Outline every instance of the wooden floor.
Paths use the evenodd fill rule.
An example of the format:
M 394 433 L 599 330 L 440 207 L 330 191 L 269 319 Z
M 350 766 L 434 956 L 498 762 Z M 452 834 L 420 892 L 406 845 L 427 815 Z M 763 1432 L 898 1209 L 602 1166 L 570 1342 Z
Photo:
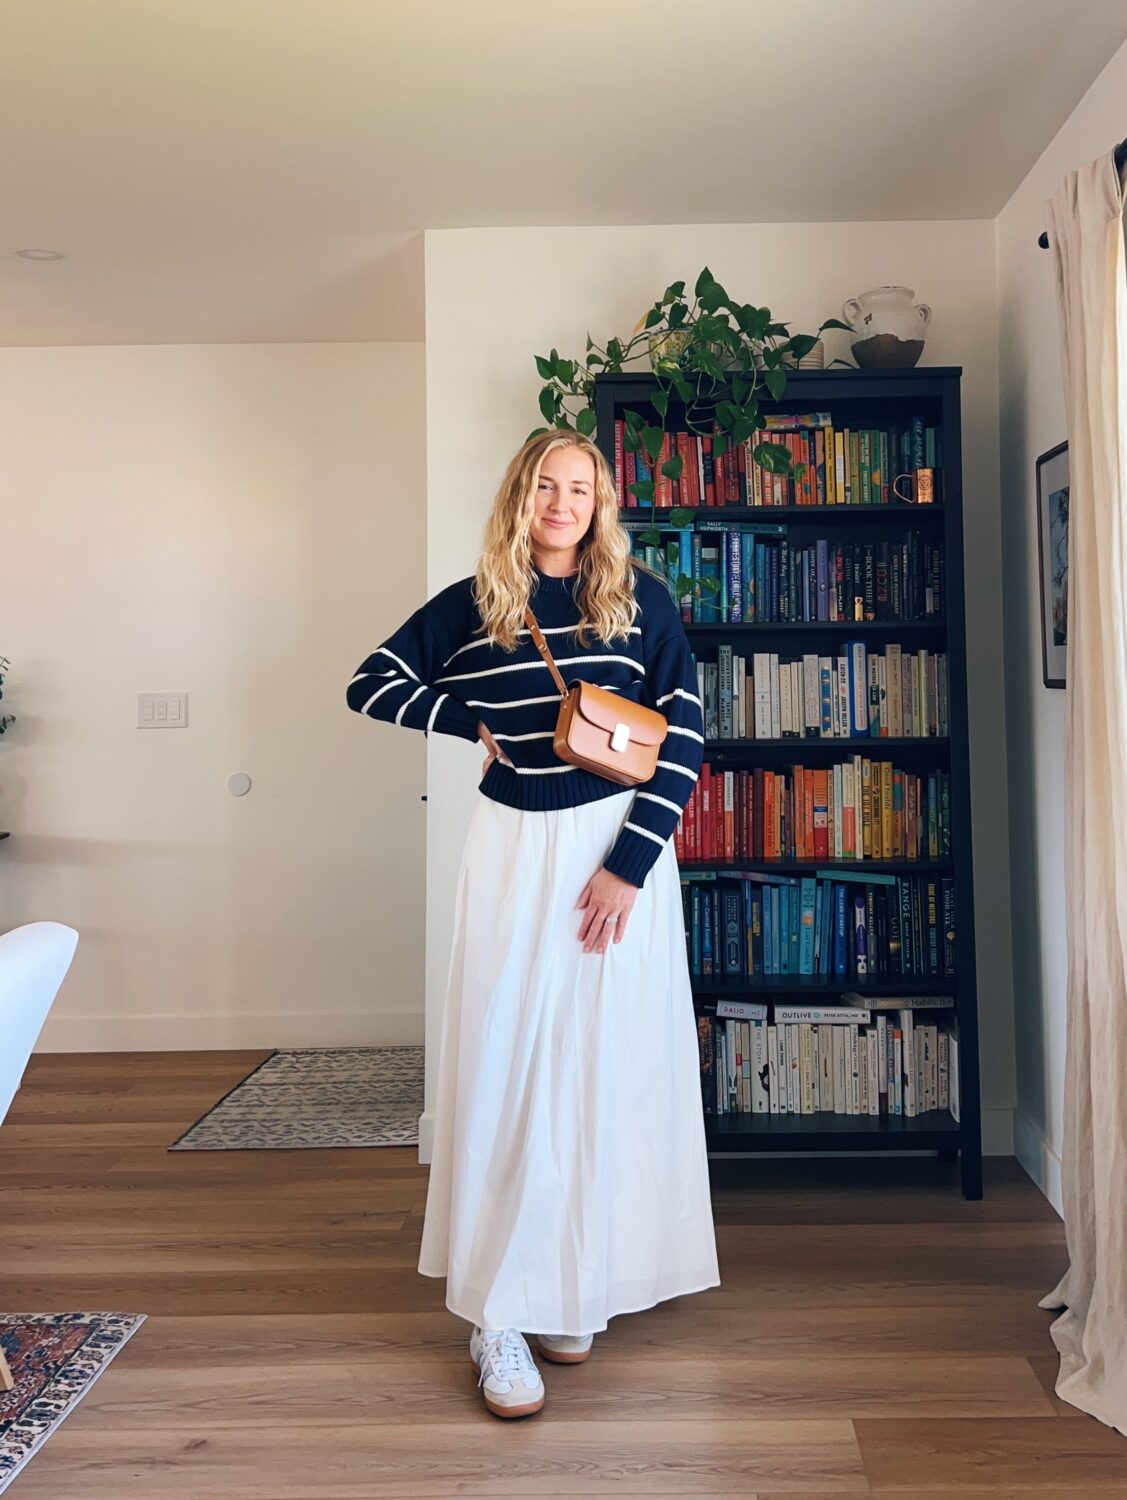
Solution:
M 714 1184 L 722 1287 L 613 1321 L 586 1365 L 544 1368 L 548 1405 L 538 1417 L 505 1424 L 482 1411 L 466 1350 L 467 1327 L 445 1310 L 442 1284 L 415 1271 L 426 1178 L 413 1149 L 276 1153 L 166 1153 L 166 1145 L 260 1059 L 258 1053 L 37 1058 L 0 1137 L 0 1304 L 10 1311 L 101 1310 L 149 1314 L 146 1325 L 8 1492 L 18 1500 L 368 1500 L 384 1497 L 705 1496 L 744 1500 L 823 1500 L 840 1496 L 1070 1500 L 1127 1496 L 1127 1439 L 1055 1399 L 1050 1314 L 1035 1305 L 1066 1265 L 1061 1223 L 1013 1162 L 989 1161 L 983 1201 L 962 1200 L 954 1164 L 777 1162 L 722 1164 Z

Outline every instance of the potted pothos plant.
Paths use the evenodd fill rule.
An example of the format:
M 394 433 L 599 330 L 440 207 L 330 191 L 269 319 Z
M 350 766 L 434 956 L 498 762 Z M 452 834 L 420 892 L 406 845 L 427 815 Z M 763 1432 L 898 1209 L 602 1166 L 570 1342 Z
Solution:
M 788 374 L 813 349 L 823 331 L 847 326 L 833 318 L 821 324 L 816 334 L 794 333 L 767 308 L 735 301 L 705 267 L 698 276 L 691 301 L 685 296 L 685 281 L 672 282 L 637 322 L 630 339 L 609 338 L 604 348 L 587 335 L 585 360 L 565 359 L 554 347 L 548 356 L 535 356 L 536 369 L 544 382 L 539 398 L 540 413 L 549 426 L 595 436 L 595 380 L 599 374 L 620 373 L 644 344 L 657 383 L 645 411 L 625 410 L 624 451 L 644 454 L 651 474 L 658 469 L 671 406 L 688 431 L 710 436 L 715 457 L 749 440 L 760 427 L 761 400 L 782 398 Z M 805 465 L 793 463 L 786 446 L 762 441 L 751 448 L 752 459 L 767 472 L 801 478 Z M 651 527 L 637 536 L 645 545 L 660 545 L 660 532 L 656 526 L 655 479 L 642 479 L 628 485 L 641 507 L 650 506 Z M 693 579 L 682 572 L 673 582 L 678 600 L 698 586 L 714 594 L 720 586 L 715 579 Z M 694 508 L 680 506 L 661 510 L 665 526 L 676 529 L 692 525 Z M 684 459 L 675 455 L 660 463 L 660 473 L 670 480 L 681 478 Z

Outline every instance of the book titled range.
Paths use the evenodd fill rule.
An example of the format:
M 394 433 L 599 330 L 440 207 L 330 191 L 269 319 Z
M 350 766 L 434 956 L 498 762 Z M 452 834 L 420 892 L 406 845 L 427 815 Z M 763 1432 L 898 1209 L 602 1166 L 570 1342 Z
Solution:
M 897 622 L 939 620 L 943 611 L 944 568 L 942 547 L 914 531 L 883 541 L 836 541 L 825 537 L 793 543 L 782 526 L 728 525 L 698 518 L 696 526 L 667 531 L 659 544 L 644 540 L 642 523 L 627 521 L 633 553 L 667 578 L 680 604 L 683 623 L 710 624 Z M 693 590 L 679 593 L 678 578 L 692 578 Z M 716 581 L 716 591 L 699 586 L 704 578 Z
M 759 862 L 802 860 L 941 860 L 951 854 L 950 774 L 940 768 L 917 774 L 897 768 L 891 761 L 870 759 L 857 754 L 827 768 L 794 764 L 778 770 L 755 767 L 723 768 L 706 760 L 674 831 L 675 854 L 684 863 L 745 859 Z
M 865 878 L 847 873 L 841 878 L 740 872 L 709 877 L 681 876 L 683 918 L 691 978 L 759 982 L 789 976 L 861 982 L 910 976 L 952 978 L 955 974 L 954 882 L 950 877 L 896 876 Z
M 666 432 L 656 466 L 650 467 L 645 453 L 625 451 L 625 420 L 615 421 L 615 466 L 619 506 L 636 507 L 639 502 L 629 487 L 639 481 L 654 481 L 655 507 L 667 508 L 679 505 L 697 507 L 811 505 L 888 505 L 909 491 L 892 485 L 899 475 L 914 476 L 917 471 L 942 468 L 940 432 L 917 415 L 904 424 L 875 428 L 834 427 L 829 412 L 766 417 L 766 425 L 750 438 L 719 455 L 714 452 L 714 433 Z M 793 466 L 802 466 L 799 475 L 769 472 L 754 459 L 753 454 L 762 443 L 785 447 Z M 681 476 L 673 480 L 662 471 L 674 457 L 682 460 Z
M 948 1111 L 959 1119 L 958 1038 L 954 1016 L 922 1022 L 912 1006 L 859 1014 L 848 1007 L 817 1008 L 776 1006 L 759 1008 L 766 1014 L 751 1019 L 697 1015 L 702 1095 L 705 1114 L 893 1116 L 915 1117 L 934 1111 Z
M 893 642 L 878 650 L 869 649 L 862 641 L 844 642 L 835 657 L 813 653 L 791 656 L 768 652 L 741 654 L 729 642 L 718 644 L 716 662 L 697 660 L 697 673 L 707 739 L 944 738 L 948 735 L 948 664 L 946 654 L 906 648 Z

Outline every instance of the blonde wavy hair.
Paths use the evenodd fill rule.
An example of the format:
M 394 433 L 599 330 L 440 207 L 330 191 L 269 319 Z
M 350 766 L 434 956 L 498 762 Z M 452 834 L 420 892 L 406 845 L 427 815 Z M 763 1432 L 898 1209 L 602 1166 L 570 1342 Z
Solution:
M 602 452 L 588 437 L 569 429 L 551 429 L 529 437 L 511 460 L 495 496 L 484 528 L 483 547 L 474 575 L 474 597 L 488 638 L 508 652 L 516 648 L 535 581 L 530 534 L 542 465 L 550 451 L 571 446 L 590 456 L 594 466 L 594 504 L 590 526 L 578 545 L 579 571 L 573 595 L 581 613 L 576 638 L 586 649 L 588 628 L 607 645 L 626 634 L 638 614 L 631 567 L 662 576 L 632 554 L 629 535 L 619 521 L 614 477 Z

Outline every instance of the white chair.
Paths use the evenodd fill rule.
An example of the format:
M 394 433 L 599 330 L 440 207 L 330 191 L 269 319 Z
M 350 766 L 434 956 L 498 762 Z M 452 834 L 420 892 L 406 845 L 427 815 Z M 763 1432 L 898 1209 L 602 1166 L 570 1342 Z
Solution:
M 70 967 L 78 940 L 78 932 L 62 923 L 42 921 L 23 925 L 0 936 L 0 1125 L 4 1120 L 21 1081 L 34 1046 L 52 1004 Z M 0 1351 L 0 1390 L 12 1389 L 12 1378 L 2 1351 Z
M 0 935 L 0 1124 L 4 1120 L 21 1081 L 34 1046 L 52 1004 L 71 965 L 79 934 L 71 927 L 50 920 L 26 924 Z

